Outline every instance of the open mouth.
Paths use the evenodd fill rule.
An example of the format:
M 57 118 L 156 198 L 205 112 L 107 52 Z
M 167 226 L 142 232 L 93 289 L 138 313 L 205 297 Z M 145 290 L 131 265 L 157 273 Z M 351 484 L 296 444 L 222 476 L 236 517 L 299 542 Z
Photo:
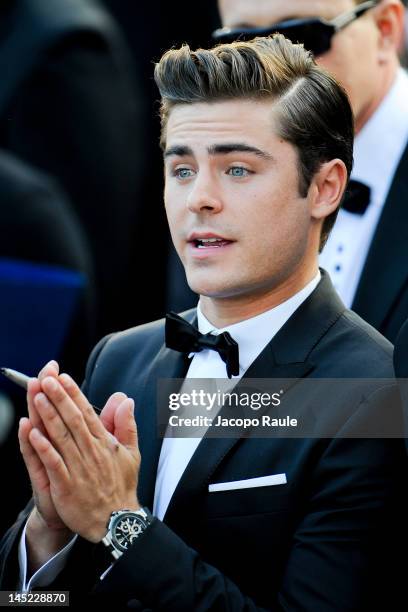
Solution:
M 195 248 L 199 249 L 214 248 L 218 248 L 226 246 L 232 243 L 231 242 L 222 238 L 203 238 L 201 239 L 195 239 L 191 241 Z

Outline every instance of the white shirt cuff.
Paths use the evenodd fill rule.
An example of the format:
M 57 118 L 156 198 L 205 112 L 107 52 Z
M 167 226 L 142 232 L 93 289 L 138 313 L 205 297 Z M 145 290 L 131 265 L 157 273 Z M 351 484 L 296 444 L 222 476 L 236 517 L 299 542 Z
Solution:
M 38 569 L 29 580 L 27 585 L 27 562 L 26 539 L 26 531 L 27 523 L 26 521 L 19 544 L 19 551 L 18 551 L 20 575 L 20 591 L 24 592 L 28 592 L 35 587 L 41 587 L 49 585 L 57 576 L 62 570 L 66 564 L 68 555 L 74 544 L 78 536 L 76 534 L 68 544 Z

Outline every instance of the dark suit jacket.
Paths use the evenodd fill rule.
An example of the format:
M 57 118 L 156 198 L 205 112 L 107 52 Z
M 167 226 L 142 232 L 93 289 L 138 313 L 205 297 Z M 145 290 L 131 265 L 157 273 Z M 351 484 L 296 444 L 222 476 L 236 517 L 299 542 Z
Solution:
M 398 545 L 401 541 L 400 513 L 405 512 L 400 493 L 406 485 L 406 460 L 402 441 L 381 439 L 344 439 L 358 421 L 363 428 L 371 414 L 384 408 L 379 399 L 395 399 L 397 388 L 374 379 L 392 376 L 391 344 L 353 313 L 344 308 L 325 273 L 319 285 L 248 369 L 246 377 L 313 378 L 368 378 L 354 394 L 340 392 L 327 407 L 327 415 L 338 409 L 340 438 L 319 439 L 319 421 L 314 439 L 258 439 L 242 436 L 235 439 L 203 439 L 180 480 L 162 522 L 156 519 L 151 527 L 114 566 L 102 582 L 97 575 L 106 564 L 102 545 L 91 545 L 78 538 L 68 564 L 51 587 L 62 588 L 90 591 L 106 603 L 111 596 L 117 607 L 179 611 L 234 610 L 258 610 L 319 612 L 381 609 L 384 586 L 390 602 L 400 581 L 394 573 Z M 112 392 L 121 389 L 135 398 L 142 461 L 137 495 L 142 504 L 152 507 L 160 443 L 156 430 L 156 383 L 159 378 L 184 376 L 188 364 L 182 355 L 164 347 L 164 325 L 162 320 L 103 339 L 90 358 L 84 389 L 93 403 L 102 406 Z M 16 545 L 26 512 L 9 532 L 1 544 L 1 589 L 14 588 L 16 577 Z M 208 494 L 208 484 L 263 476 L 285 472 L 289 484 Z M 293 402 L 302 402 L 293 385 Z M 393 556 L 387 555 L 387 546 L 393 545 Z M 194 319 L 193 311 L 184 316 Z
M 408 316 L 408 164 L 408 144 L 396 172 L 370 247 L 352 306 L 352 309 L 389 339 L 393 343 L 400 328 Z
M 136 249 L 144 203 L 139 199 L 139 184 L 144 173 L 143 128 L 140 110 L 145 103 L 134 87 L 134 75 L 121 34 L 112 19 L 96 0 L 54 0 L 51 4 L 42 0 L 13 0 L 0 9 L 0 146 L 37 168 L 56 178 L 72 203 L 89 241 L 95 268 L 99 302 L 98 313 L 98 338 L 105 334 L 147 320 L 137 318 L 139 293 L 130 281 L 137 261 Z M 117 291 L 122 295 L 124 305 L 118 306 Z

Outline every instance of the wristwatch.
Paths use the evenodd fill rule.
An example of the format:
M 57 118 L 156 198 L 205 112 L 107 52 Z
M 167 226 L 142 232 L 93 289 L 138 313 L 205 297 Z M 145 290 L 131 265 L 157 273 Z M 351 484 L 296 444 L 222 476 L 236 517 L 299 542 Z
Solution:
M 138 511 L 126 509 L 112 512 L 107 526 L 108 532 L 102 540 L 103 544 L 109 548 L 111 553 L 115 559 L 119 559 L 122 555 L 133 543 L 149 526 L 152 523 L 153 517 L 147 508 L 140 508 Z

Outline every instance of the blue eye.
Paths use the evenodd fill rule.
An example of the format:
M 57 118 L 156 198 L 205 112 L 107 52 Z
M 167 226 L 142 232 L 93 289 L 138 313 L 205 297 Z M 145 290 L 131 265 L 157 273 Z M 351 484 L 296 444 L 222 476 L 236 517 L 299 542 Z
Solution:
M 228 172 L 232 176 L 237 177 L 239 177 L 237 178 L 246 176 L 249 174 L 249 170 L 243 167 L 231 167 Z
M 174 175 L 178 178 L 183 179 L 190 178 L 193 174 L 193 170 L 192 170 L 188 168 L 179 168 L 174 171 Z

